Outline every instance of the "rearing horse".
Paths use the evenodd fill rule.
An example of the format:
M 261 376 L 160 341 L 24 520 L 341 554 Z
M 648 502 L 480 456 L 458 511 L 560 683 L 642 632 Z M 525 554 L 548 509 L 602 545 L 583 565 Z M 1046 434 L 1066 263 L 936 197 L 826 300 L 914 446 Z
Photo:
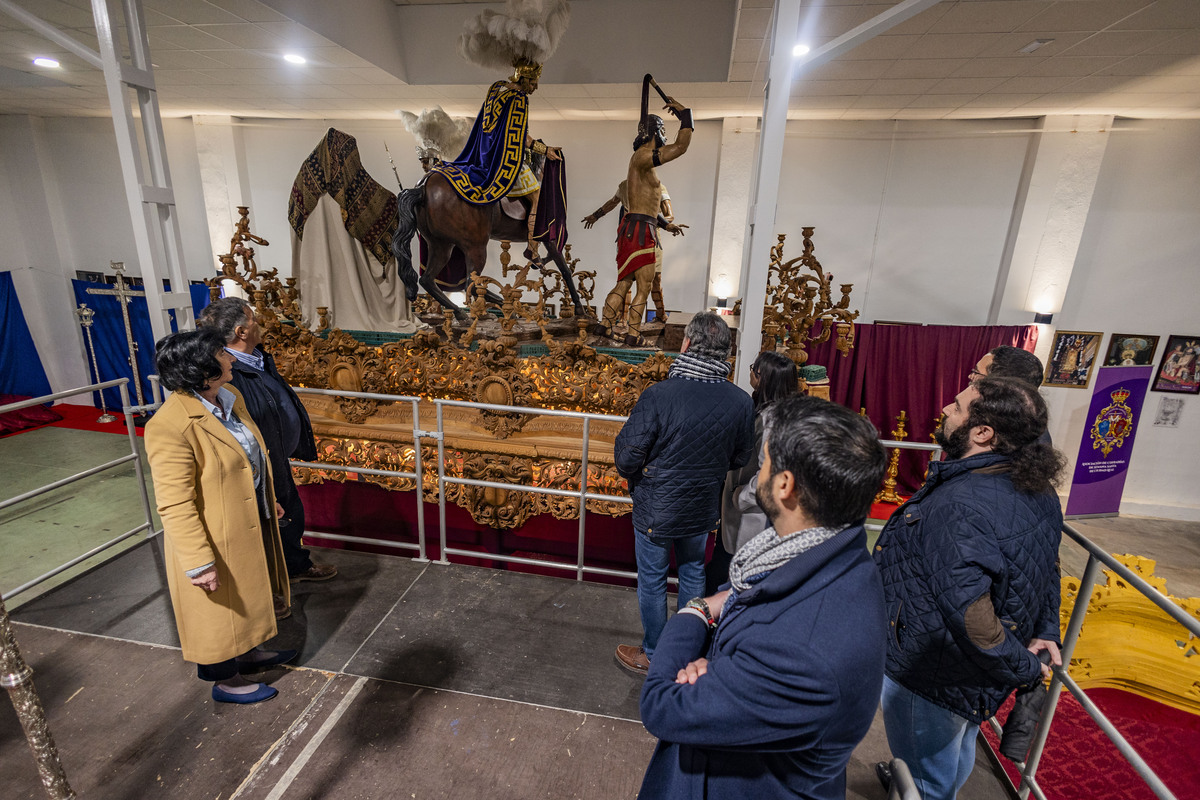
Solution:
M 524 242 L 527 237 L 527 222 L 504 215 L 498 201 L 482 205 L 472 204 L 462 199 L 442 173 L 430 172 L 414 188 L 401 191 L 397 198 L 398 224 L 391 244 L 410 303 L 415 299 L 420 285 L 444 307 L 454 310 L 457 319 L 467 320 L 466 312 L 451 301 L 436 283 L 436 279 L 448 261 L 453 247 L 457 246 L 464 253 L 469 273 L 482 273 L 487 257 L 488 240 Z M 542 242 L 559 270 L 570 294 L 577 317 L 588 314 L 578 294 L 570 270 L 554 242 L 547 236 Z M 429 247 L 424 273 L 418 278 L 413 266 L 410 245 L 413 234 L 419 232 Z M 503 299 L 489 291 L 486 295 L 489 302 L 500 304 Z

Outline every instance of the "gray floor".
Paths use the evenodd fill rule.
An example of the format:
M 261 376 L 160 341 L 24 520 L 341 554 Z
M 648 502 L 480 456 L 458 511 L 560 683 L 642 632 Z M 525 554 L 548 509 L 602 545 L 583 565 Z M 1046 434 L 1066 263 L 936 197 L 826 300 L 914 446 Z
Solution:
M 17 638 L 31 667 L 75 790 L 87 798 L 371 798 L 378 797 L 599 798 L 634 797 L 654 742 L 638 721 L 639 679 L 618 668 L 612 656 L 616 643 L 637 641 L 640 629 L 633 590 L 458 565 L 424 564 L 402 558 L 322 550 L 317 557 L 338 565 L 342 573 L 333 582 L 295 586 L 294 615 L 281 623 L 276 644 L 301 650 L 296 667 L 265 674 L 282 693 L 272 702 L 246 708 L 216 705 L 179 654 L 162 572 L 160 544 L 135 541 L 129 550 L 41 595 L 30 593 L 13 613 Z M 129 469 L 86 480 L 0 517 L 6 557 L 0 570 L 4 590 L 140 521 L 135 477 Z M 1200 596 L 1200 524 L 1123 518 L 1079 521 L 1073 525 L 1109 552 L 1132 552 L 1155 559 L 1170 594 Z M 44 430 L 0 440 L 0 463 L 20 480 L 0 490 L 7 497 L 128 451 L 127 441 L 109 434 Z M 42 798 L 33 762 L 14 716 L 0 711 L 0 764 L 5 798 Z M 879 718 L 848 767 L 848 797 L 883 800 L 871 766 L 889 755 Z M 1008 796 L 982 750 L 962 800 L 996 800 Z M 1074 543 L 1063 542 L 1063 572 L 1080 575 L 1085 558 Z

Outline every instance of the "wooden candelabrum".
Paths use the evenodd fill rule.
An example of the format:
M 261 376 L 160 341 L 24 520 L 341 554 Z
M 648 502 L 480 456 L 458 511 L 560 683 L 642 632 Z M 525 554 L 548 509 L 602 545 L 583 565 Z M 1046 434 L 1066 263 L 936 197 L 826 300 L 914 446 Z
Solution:
M 896 492 L 900 453 L 900 448 L 892 448 L 889 463 L 883 483 L 883 489 L 875 496 L 875 502 L 897 504 L 903 503 L 904 499 Z M 907 415 L 905 411 L 901 411 L 896 419 L 897 425 L 891 432 L 892 440 L 903 441 L 907 436 L 906 424 L 907 420 Z

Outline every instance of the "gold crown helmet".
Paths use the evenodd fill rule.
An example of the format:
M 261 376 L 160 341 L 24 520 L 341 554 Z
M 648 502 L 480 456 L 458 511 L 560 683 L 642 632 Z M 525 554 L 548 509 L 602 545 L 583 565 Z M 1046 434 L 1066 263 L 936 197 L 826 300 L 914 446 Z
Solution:
M 522 78 L 528 78 L 534 80 L 539 80 L 543 69 L 543 65 L 526 59 L 518 59 L 513 62 L 514 70 L 512 79 L 514 82 L 518 81 Z

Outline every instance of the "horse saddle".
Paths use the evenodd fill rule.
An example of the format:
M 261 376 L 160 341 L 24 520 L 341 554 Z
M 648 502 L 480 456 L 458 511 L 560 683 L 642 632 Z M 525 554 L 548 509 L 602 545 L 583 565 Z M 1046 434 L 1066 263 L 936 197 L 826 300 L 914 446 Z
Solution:
M 529 205 L 521 198 L 511 198 L 506 196 L 499 200 L 500 209 L 505 216 L 517 221 L 524 221 L 528 216 Z

